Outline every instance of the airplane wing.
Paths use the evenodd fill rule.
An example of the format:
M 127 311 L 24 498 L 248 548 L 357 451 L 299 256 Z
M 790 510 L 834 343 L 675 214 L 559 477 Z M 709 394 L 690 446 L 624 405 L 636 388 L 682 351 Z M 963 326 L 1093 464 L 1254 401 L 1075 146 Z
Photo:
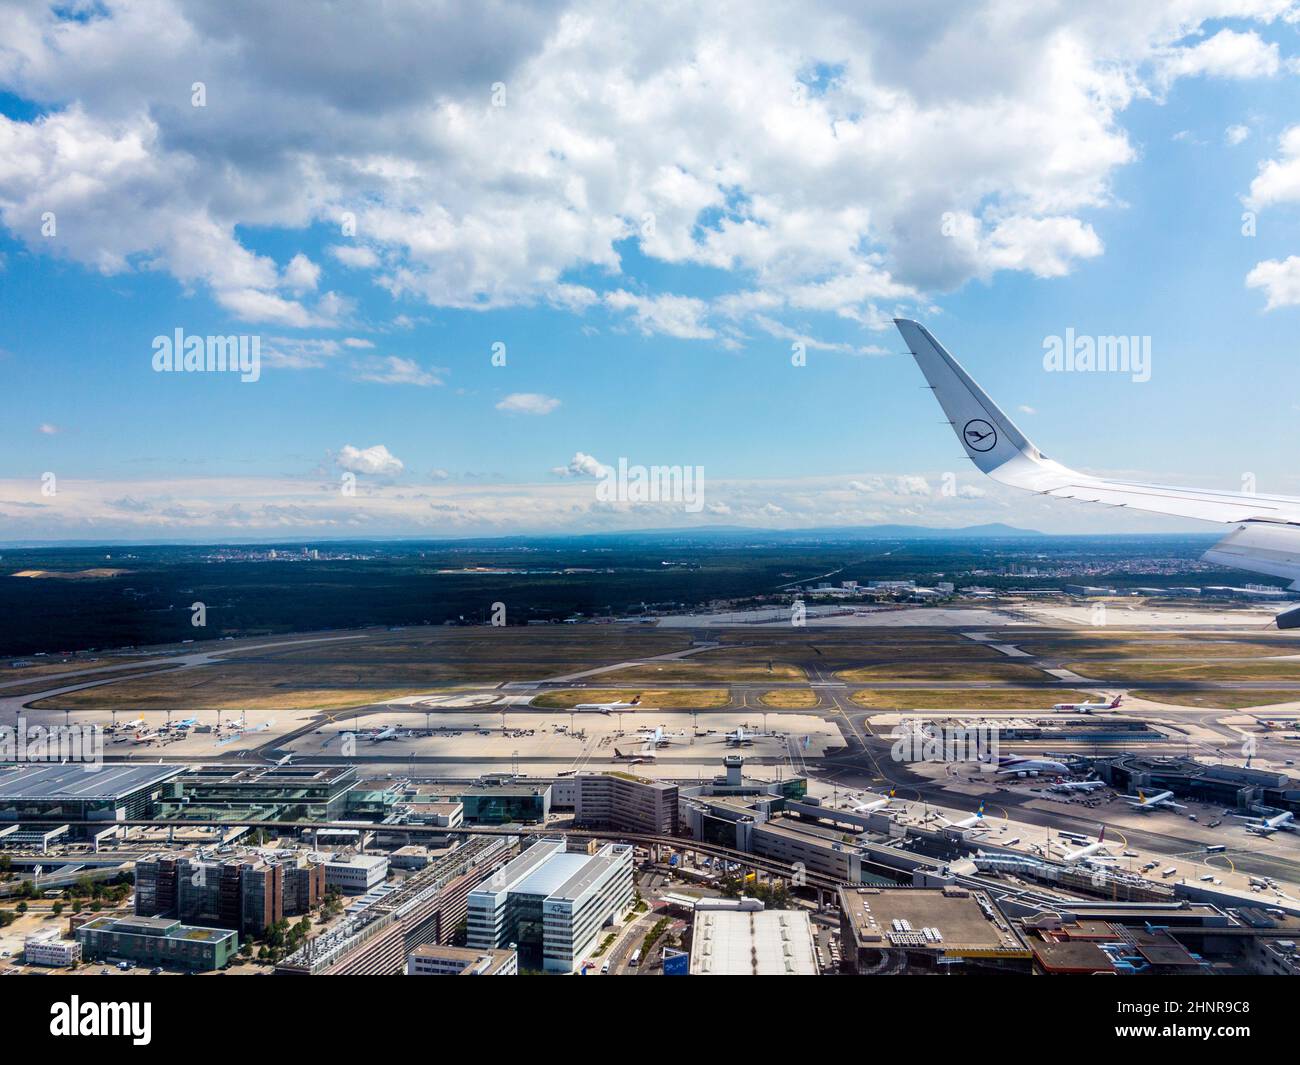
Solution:
M 1293 588 L 1300 588 L 1300 498 L 1182 488 L 1101 478 L 1076 471 L 1045 456 L 1016 426 L 924 326 L 914 321 L 896 318 L 895 322 L 974 466 L 1000 483 L 1055 497 L 1230 524 L 1239 526 L 1204 555 L 1205 561 L 1291 580 Z M 1299 615 L 1289 624 L 1281 627 L 1300 627 Z

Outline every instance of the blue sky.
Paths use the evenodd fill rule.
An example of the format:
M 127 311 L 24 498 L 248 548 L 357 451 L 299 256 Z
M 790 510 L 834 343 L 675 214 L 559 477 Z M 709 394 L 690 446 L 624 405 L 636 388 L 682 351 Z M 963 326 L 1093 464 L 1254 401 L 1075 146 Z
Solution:
M 298 39 L 313 16 L 291 4 L 275 15 L 160 0 L 88 6 L 74 17 L 0 3 L 17 29 L 0 48 L 0 364 L 7 416 L 0 422 L 0 538 L 271 539 L 601 530 L 715 523 L 784 527 L 902 522 L 945 526 L 997 521 L 1061 532 L 1197 527 L 1015 495 L 968 469 L 889 320 L 898 314 L 922 319 L 1047 453 L 1091 472 L 1233 489 L 1252 473 L 1260 490 L 1295 494 L 1296 334 L 1300 310 L 1300 145 L 1294 12 L 1267 0 L 1248 18 L 1126 11 L 1124 4 L 1018 21 L 1013 8 L 827 11 L 791 22 L 779 9 L 696 11 L 628 8 L 621 25 L 596 25 L 585 5 L 534 5 L 523 27 L 505 2 L 473 15 L 394 5 L 386 17 L 322 28 L 352 42 L 348 58 L 304 54 Z M 260 379 L 152 371 L 152 339 L 181 327 L 188 335 L 258 335 L 264 356 Z M 597 500 L 598 473 L 618 461 L 703 467 L 707 509 Z M 1065 333 L 1151 337 L 1152 377 L 1043 372 L 1043 339 Z M 806 340 L 807 365 L 791 365 L 792 339 Z M 955 498 L 939 490 L 949 471 L 963 488 Z M 193 107 L 192 82 L 203 77 L 205 105 Z M 1255 211 L 1256 235 L 1241 234 L 1245 210 Z

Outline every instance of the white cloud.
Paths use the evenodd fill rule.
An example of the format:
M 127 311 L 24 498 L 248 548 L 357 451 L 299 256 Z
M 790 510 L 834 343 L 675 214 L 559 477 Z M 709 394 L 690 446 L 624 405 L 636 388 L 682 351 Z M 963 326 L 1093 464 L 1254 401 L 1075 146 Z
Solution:
M 387 356 L 369 359 L 356 365 L 356 375 L 360 380 L 385 384 L 406 384 L 426 387 L 443 384 L 443 380 L 437 372 L 423 368 L 412 359 L 394 356 Z
M 1285 130 L 1279 139 L 1279 158 L 1268 160 L 1261 164 L 1258 174 L 1251 184 L 1246 203 L 1248 207 L 1258 210 L 1271 205 L 1300 202 L 1300 125 L 1294 125 Z
M 1023 413 L 1029 415 L 1037 415 L 1037 410 L 1033 406 L 1023 404 L 1018 406 L 1018 410 Z
M 1170 49 L 1161 62 L 1160 77 L 1166 84 L 1180 77 L 1203 75 L 1213 77 L 1233 79 L 1248 79 L 1273 76 L 1278 73 L 1280 65 L 1278 44 L 1266 42 L 1254 31 L 1240 32 L 1224 28 L 1211 37 L 1192 46 Z
M 550 413 L 560 406 L 560 400 L 540 393 L 511 393 L 496 404 L 496 409 L 508 413 L 536 415 L 545 415 Z
M 617 7 L 591 1 L 446 5 L 396 0 L 363 15 L 348 5 L 275 5 L 251 19 L 244 5 L 151 0 L 95 6 L 93 18 L 60 18 L 53 6 L 5 2 L 0 87 L 40 106 L 34 122 L 0 118 L 0 222 L 30 247 L 111 275 L 137 269 L 166 270 L 188 291 L 204 289 L 239 319 L 300 327 L 344 321 L 350 308 L 335 292 L 303 305 L 324 278 L 249 249 L 240 233 L 356 222 L 356 238 L 341 236 L 325 253 L 333 264 L 365 272 L 392 295 L 476 310 L 546 301 L 581 314 L 602 298 L 595 281 L 573 286 L 566 277 L 615 278 L 603 302 L 645 332 L 734 344 L 689 297 L 654 291 L 631 295 L 620 275 L 627 241 L 651 260 L 734 272 L 748 288 L 712 310 L 722 315 L 828 313 L 872 329 L 887 325 L 889 305 L 1006 269 L 1055 278 L 1102 249 L 1085 213 L 1110 205 L 1113 174 L 1136 156 L 1118 119 L 1133 99 L 1164 92 L 1180 77 L 1259 78 L 1281 73 L 1283 56 L 1255 30 L 1287 12 L 1282 0 L 1200 0 L 1158 5 L 1107 0 L 1044 9 L 1004 3 L 780 6 Z M 194 55 L 202 55 L 209 107 L 190 107 Z M 811 93 L 793 89 L 813 67 L 833 72 Z M 940 231 L 945 214 L 970 221 L 964 236 Z M 44 211 L 61 219 L 57 240 L 39 234 Z M 490 85 L 507 84 L 507 107 L 491 107 Z M 1236 26 L 1203 37 L 1206 25 L 1225 16 Z M 303 47 L 303 41 L 347 41 L 347 47 Z
M 561 476 L 601 478 L 607 475 L 609 468 L 591 455 L 578 451 L 565 466 L 554 467 L 551 472 Z
M 304 255 L 300 253 L 294 256 L 287 265 L 283 273 L 283 281 L 286 287 L 297 296 L 317 288 L 321 272 L 321 268 Z
M 344 445 L 335 458 L 336 465 L 345 470 L 356 473 L 390 476 L 401 472 L 404 467 L 402 462 L 381 443 L 360 450 L 352 445 Z
M 60 427 L 52 423 L 41 423 L 37 430 L 42 434 L 47 435 L 57 435 L 62 431 Z
M 896 479 L 894 483 L 895 494 L 909 496 L 931 496 L 931 487 L 924 477 L 917 475 L 905 475 Z
M 361 245 L 334 245 L 329 248 L 330 255 L 347 267 L 358 269 L 373 269 L 379 266 L 381 258 L 371 249 Z
M 1225 142 L 1231 146 L 1236 146 L 1244 142 L 1250 136 L 1250 131 L 1247 126 L 1239 124 L 1235 124 L 1226 128 L 1225 133 Z
M 605 304 L 616 311 L 630 311 L 639 329 L 647 335 L 658 333 L 685 339 L 706 339 L 714 336 L 715 332 L 701 321 L 708 307 L 701 299 L 668 294 L 652 297 L 639 296 L 621 289 L 605 294 Z
M 1246 287 L 1262 289 L 1267 300 L 1266 310 L 1272 310 L 1283 307 L 1300 305 L 1300 256 L 1293 255 L 1282 261 L 1276 260 L 1261 261 L 1246 276 Z

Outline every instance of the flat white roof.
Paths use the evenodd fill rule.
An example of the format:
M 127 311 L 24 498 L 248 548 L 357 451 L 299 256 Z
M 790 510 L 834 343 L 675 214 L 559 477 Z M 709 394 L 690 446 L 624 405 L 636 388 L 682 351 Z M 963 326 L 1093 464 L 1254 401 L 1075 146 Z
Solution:
M 810 919 L 806 912 L 791 910 L 772 910 L 749 912 L 717 910 L 696 910 L 690 965 L 690 973 L 698 975 L 817 975 L 819 971 Z

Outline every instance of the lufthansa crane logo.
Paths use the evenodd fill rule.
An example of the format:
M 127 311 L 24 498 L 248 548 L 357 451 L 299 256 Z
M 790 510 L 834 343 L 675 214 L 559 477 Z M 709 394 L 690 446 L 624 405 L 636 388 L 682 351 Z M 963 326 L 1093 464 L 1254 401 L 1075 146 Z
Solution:
M 967 422 L 963 430 L 963 438 L 968 448 L 978 452 L 988 452 L 997 444 L 997 434 L 995 429 L 988 421 L 981 419 L 974 419 Z

